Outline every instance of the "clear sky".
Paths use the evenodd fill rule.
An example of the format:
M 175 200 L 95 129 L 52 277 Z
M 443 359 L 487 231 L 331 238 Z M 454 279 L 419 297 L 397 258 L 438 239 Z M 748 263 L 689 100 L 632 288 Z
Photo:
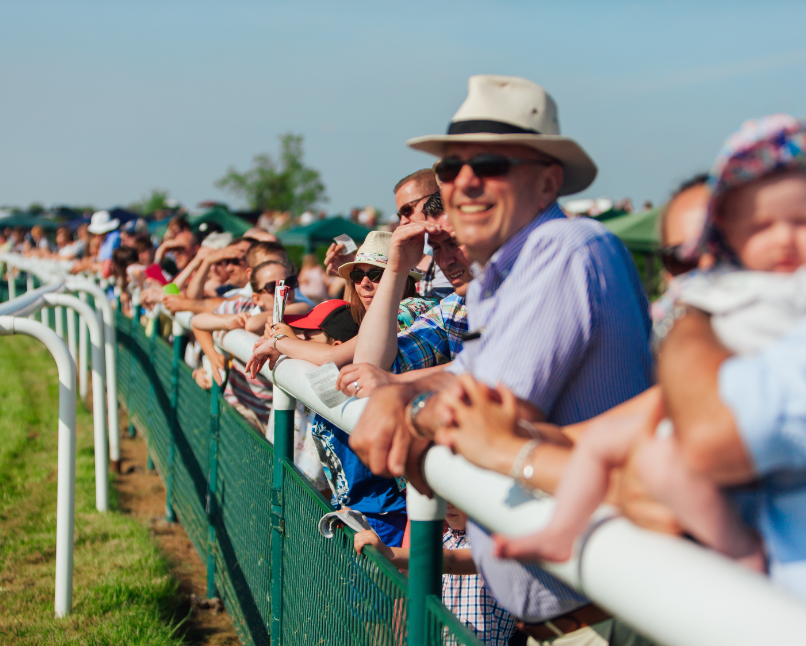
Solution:
M 213 186 L 230 165 L 244 171 L 258 152 L 277 153 L 279 134 L 293 132 L 305 135 L 306 162 L 322 172 L 332 213 L 371 203 L 387 213 L 395 209 L 391 189 L 398 179 L 433 160 L 404 146 L 409 137 L 442 132 L 466 95 L 467 77 L 478 72 L 520 75 L 541 83 L 558 102 L 562 133 L 575 138 L 599 164 L 599 178 L 582 196 L 662 200 L 676 183 L 710 166 L 722 140 L 746 118 L 774 112 L 806 113 L 806 2 L 681 2 L 557 1 L 365 2 L 152 0 L 58 1 L 0 1 L 0 204 L 91 204 L 100 207 L 131 203 L 159 187 L 191 207 L 203 199 L 220 199 L 244 206 Z

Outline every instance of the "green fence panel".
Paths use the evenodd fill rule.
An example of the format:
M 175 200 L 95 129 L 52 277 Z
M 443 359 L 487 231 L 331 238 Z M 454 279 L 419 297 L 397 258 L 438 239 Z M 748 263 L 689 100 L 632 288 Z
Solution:
M 169 417 L 170 413 L 170 399 L 172 350 L 163 339 L 158 338 L 154 340 L 153 354 L 151 358 L 151 363 L 146 367 L 149 374 L 150 396 L 147 414 L 147 425 L 149 433 L 149 450 L 157 468 L 164 479 L 166 478 L 170 443 Z
M 318 531 L 319 518 L 333 509 L 289 460 L 284 462 L 283 494 L 285 527 L 283 571 L 283 645 L 354 645 L 401 646 L 405 641 L 407 598 L 407 580 L 387 561 L 369 547 L 366 556 L 357 555 L 353 546 L 353 531 L 338 531 L 332 539 L 325 539 Z
M 268 645 L 271 621 L 271 572 L 270 565 L 271 543 L 271 499 L 273 451 L 270 443 L 245 423 L 241 415 L 227 404 L 222 397 L 219 401 L 220 413 L 216 491 L 216 515 L 214 521 L 216 535 L 215 562 L 216 585 L 241 639 L 244 644 Z
M 210 392 L 198 387 L 192 376 L 192 370 L 182 362 L 179 367 L 177 422 L 174 434 L 176 452 L 174 461 L 173 478 L 173 506 L 182 524 L 202 559 L 206 562 L 208 550 L 206 504 L 210 416 Z
M 128 409 L 129 405 L 130 387 L 132 372 L 132 355 L 131 350 L 132 340 L 131 335 L 134 322 L 121 313 L 118 309 L 115 313 L 115 319 L 117 346 L 118 397 L 120 402 Z M 88 335 L 88 345 L 90 344 Z
M 426 646 L 484 646 L 474 633 L 443 605 L 440 598 L 435 595 L 429 595 L 426 600 Z
M 150 386 L 149 374 L 150 370 L 150 339 L 146 336 L 145 329 L 139 325 L 134 325 L 133 329 L 131 351 L 132 359 L 135 363 L 135 369 L 131 383 L 133 391 L 132 404 L 134 410 L 130 411 L 138 428 L 148 435 L 148 414 Z M 118 375 L 122 374 L 118 370 Z
M 407 579 L 373 548 L 366 548 L 363 557 L 354 552 L 352 530 L 338 531 L 333 539 L 324 539 L 318 532 L 318 519 L 333 508 L 288 459 L 282 461 L 282 492 L 284 524 L 282 642 L 285 646 L 300 645 L 402 646 L 406 645 Z M 244 645 L 270 645 L 272 572 L 271 567 L 271 502 L 273 451 L 271 444 L 220 397 L 219 431 L 216 466 L 217 473 L 212 522 L 214 538 L 213 557 L 215 586 Z M 119 348 L 118 390 L 139 430 L 145 434 L 159 471 L 165 481 L 169 441 L 172 348 L 162 339 L 149 339 L 143 327 L 116 314 Z M 204 562 L 208 562 L 207 480 L 210 466 L 211 393 L 198 387 L 188 366 L 179 364 L 176 418 L 173 503 L 177 516 Z M 478 646 L 481 642 L 433 596 L 427 602 L 428 644 Z

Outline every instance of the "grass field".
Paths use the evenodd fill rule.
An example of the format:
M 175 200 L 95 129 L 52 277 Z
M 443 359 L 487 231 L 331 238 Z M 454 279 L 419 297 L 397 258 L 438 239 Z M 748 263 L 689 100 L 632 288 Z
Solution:
M 26 645 L 181 644 L 175 633 L 182 618 L 175 616 L 177 586 L 146 527 L 116 511 L 115 489 L 110 488 L 112 511 L 102 514 L 95 511 L 92 418 L 80 403 L 78 407 L 76 504 L 73 594 L 73 615 L 57 621 L 53 615 L 55 549 L 58 380 L 54 361 L 39 343 L 25 337 L 3 337 L 0 341 L 0 643 Z

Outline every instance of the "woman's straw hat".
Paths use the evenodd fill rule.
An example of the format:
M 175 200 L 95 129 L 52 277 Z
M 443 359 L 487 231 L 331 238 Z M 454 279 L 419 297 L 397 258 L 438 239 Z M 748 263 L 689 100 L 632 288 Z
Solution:
M 367 236 L 364 242 L 357 251 L 355 261 L 346 263 L 339 268 L 339 275 L 346 280 L 349 280 L 349 273 L 357 264 L 369 264 L 380 268 L 385 269 L 388 263 L 388 256 L 390 241 L 393 233 L 381 231 L 372 231 Z M 423 274 L 415 269 L 408 271 L 408 275 L 418 281 L 422 278 Z
M 592 184 L 597 174 L 597 167 L 581 146 L 572 139 L 560 135 L 556 103 L 540 85 L 520 77 L 490 75 L 476 75 L 469 78 L 467 98 L 453 117 L 446 134 L 417 137 L 406 142 L 409 147 L 443 157 L 449 143 L 490 143 L 520 145 L 531 147 L 559 161 L 563 167 L 565 178 L 558 195 L 569 195 L 583 190 Z

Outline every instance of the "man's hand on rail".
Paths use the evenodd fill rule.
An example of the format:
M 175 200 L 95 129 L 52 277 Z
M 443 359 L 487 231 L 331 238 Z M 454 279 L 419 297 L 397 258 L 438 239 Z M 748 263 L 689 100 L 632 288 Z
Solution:
M 389 477 L 401 476 L 405 474 L 413 486 L 426 495 L 433 495 L 422 475 L 422 460 L 431 441 L 413 436 L 406 418 L 409 403 L 418 391 L 411 385 L 402 384 L 384 386 L 374 393 L 350 437 L 350 447 L 374 474 Z
M 336 383 L 336 388 L 342 391 L 346 395 L 361 398 L 367 397 L 374 393 L 379 387 L 395 383 L 394 375 L 370 364 L 364 363 L 360 364 L 348 364 L 342 368 Z M 357 392 L 355 387 L 356 383 L 358 387 Z

